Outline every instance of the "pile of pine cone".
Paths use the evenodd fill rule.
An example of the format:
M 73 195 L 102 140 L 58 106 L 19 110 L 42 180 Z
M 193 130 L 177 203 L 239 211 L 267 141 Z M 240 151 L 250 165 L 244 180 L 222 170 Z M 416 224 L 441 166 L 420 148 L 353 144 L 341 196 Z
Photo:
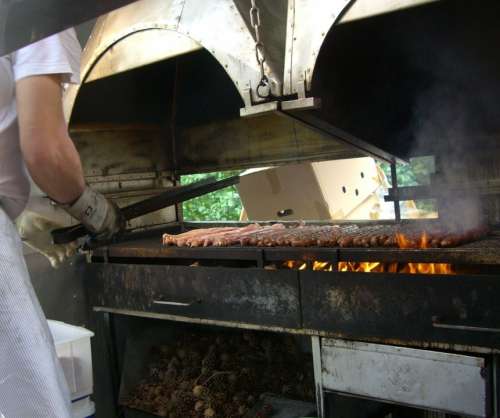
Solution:
M 293 337 L 255 332 L 246 333 L 197 334 L 186 334 L 170 345 L 156 347 L 151 354 L 152 361 L 149 367 L 149 375 L 137 385 L 121 403 L 128 407 L 145 411 L 162 417 L 175 418 L 235 418 L 244 416 L 259 399 L 263 393 L 273 393 L 288 398 L 314 402 L 314 384 L 312 359 L 310 355 L 302 354 Z

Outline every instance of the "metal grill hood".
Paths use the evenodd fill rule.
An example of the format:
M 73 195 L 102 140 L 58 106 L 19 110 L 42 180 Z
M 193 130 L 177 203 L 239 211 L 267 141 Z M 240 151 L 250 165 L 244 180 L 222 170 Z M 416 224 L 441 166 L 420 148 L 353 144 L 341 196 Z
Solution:
M 292 162 L 355 157 L 368 154 L 387 159 L 437 153 L 431 147 L 439 142 L 439 134 L 429 135 L 430 143 L 415 146 L 416 111 L 421 104 L 421 96 L 430 88 L 440 84 L 466 98 L 465 119 L 477 114 L 481 123 L 475 122 L 475 139 L 495 139 L 500 131 L 497 105 L 477 104 L 484 97 L 500 97 L 500 65 L 495 42 L 484 42 L 484 33 L 490 40 L 499 39 L 500 33 L 496 20 L 500 5 L 495 1 L 486 0 L 472 10 L 466 1 L 332 1 L 274 2 L 256 1 L 262 13 L 262 37 L 269 59 L 267 69 L 274 97 L 265 102 L 255 96 L 254 90 L 259 81 L 260 73 L 255 57 L 255 42 L 247 17 L 250 2 L 243 0 L 184 1 L 142 0 L 99 19 L 85 51 L 82 63 L 83 86 L 71 86 L 65 100 L 66 113 L 71 119 L 71 126 L 152 123 L 162 130 L 166 162 L 162 166 L 180 173 L 249 167 Z M 306 126 L 283 117 L 283 105 L 292 102 L 299 103 L 295 115 L 316 123 Z M 334 133 L 324 134 L 327 125 L 337 127 L 364 142 L 352 141 L 348 145 Z M 319 98 L 323 105 L 317 110 L 300 110 L 301 99 Z M 250 111 L 261 106 L 258 118 L 240 118 L 240 107 Z M 456 63 L 447 71 L 441 71 L 439 65 L 455 54 Z M 488 88 L 482 88 L 483 73 L 490 76 Z M 430 109 L 428 116 L 438 114 Z

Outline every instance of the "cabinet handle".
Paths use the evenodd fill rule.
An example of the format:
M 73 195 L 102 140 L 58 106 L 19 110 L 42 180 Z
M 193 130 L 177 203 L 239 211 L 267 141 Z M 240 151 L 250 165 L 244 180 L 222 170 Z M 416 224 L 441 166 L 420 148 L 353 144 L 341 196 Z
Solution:
M 166 305 L 171 306 L 188 307 L 198 303 L 201 303 L 201 300 L 195 300 L 188 302 L 167 301 L 158 300 L 154 300 L 153 303 L 155 305 Z
M 436 317 L 432 317 L 432 326 L 435 328 L 450 329 L 468 331 L 481 332 L 500 333 L 500 328 L 481 327 L 468 325 L 464 324 L 450 324 L 442 322 Z

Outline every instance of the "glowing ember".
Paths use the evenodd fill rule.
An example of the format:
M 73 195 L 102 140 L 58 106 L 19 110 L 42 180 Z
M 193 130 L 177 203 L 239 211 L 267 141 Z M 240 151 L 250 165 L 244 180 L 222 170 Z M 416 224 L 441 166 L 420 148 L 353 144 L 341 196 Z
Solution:
M 384 265 L 379 262 L 339 262 L 339 271 L 344 272 L 384 272 Z
M 309 266 L 308 263 L 300 261 L 286 261 L 283 267 L 298 270 L 305 270 L 312 267 L 312 270 L 317 271 L 361 272 L 374 273 L 395 273 L 418 274 L 456 274 L 453 268 L 450 264 L 440 263 L 405 263 L 391 262 L 387 263 L 381 262 L 339 262 L 337 266 L 329 262 L 315 261 Z M 420 248 L 425 249 L 430 247 L 431 238 L 428 233 L 424 232 L 420 236 L 412 237 L 408 237 L 402 234 L 397 234 L 396 238 L 399 248 Z
M 326 262 L 314 261 L 313 266 L 313 270 L 316 271 L 333 271 L 333 265 L 330 263 Z

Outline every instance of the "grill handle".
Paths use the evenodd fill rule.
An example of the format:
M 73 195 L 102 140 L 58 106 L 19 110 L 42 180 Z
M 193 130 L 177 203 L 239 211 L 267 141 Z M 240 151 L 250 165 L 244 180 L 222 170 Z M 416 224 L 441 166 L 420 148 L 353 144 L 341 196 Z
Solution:
M 442 322 L 439 317 L 433 315 L 432 320 L 432 327 L 437 328 L 455 330 L 466 331 L 481 332 L 496 333 L 500 333 L 500 328 L 483 327 L 479 326 L 463 324 L 446 322 Z
M 172 306 L 184 307 L 188 307 L 201 303 L 201 300 L 196 300 L 185 302 L 174 301 L 154 300 L 152 305 Z

